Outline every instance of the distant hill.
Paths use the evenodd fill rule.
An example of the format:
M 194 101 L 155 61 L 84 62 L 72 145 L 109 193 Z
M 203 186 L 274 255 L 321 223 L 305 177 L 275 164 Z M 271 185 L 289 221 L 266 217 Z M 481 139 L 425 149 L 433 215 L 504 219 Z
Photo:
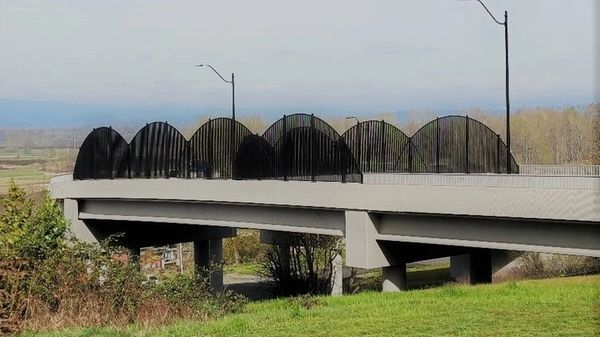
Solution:
M 148 122 L 159 121 L 166 121 L 178 127 L 184 127 L 193 124 L 199 117 L 208 115 L 220 116 L 224 114 L 217 114 L 187 106 L 150 106 L 146 107 L 136 106 L 119 106 L 43 101 L 30 101 L 7 99 L 0 98 L 0 129 L 47 128 L 71 128 L 107 126 L 141 126 Z M 266 106 L 261 108 L 249 108 L 241 107 L 238 112 L 238 116 L 251 115 L 259 115 L 269 123 L 278 120 L 284 114 L 299 112 L 313 113 L 317 116 L 324 117 L 341 117 L 351 115 L 364 116 L 373 114 L 357 111 L 349 112 L 343 109 L 324 108 L 313 111 L 298 111 L 293 108 L 278 108 Z M 397 121 L 402 122 L 410 120 L 410 112 L 406 110 L 398 110 L 391 113 L 396 115 Z M 460 113 L 456 110 L 436 111 L 435 115 L 453 114 Z
M 85 104 L 39 101 L 25 101 L 6 99 L 0 99 L 0 128 L 62 128 L 95 127 L 105 125 L 121 125 L 142 124 L 153 121 L 166 121 L 175 125 L 183 125 L 194 122 L 200 115 L 194 109 L 187 107 L 131 107 Z

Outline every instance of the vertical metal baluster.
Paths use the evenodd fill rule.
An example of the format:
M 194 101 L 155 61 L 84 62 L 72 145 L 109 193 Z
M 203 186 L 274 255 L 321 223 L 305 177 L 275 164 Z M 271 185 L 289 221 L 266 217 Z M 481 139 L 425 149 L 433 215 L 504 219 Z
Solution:
M 91 166 L 91 175 L 93 179 L 96 179 L 96 172 L 97 152 L 96 147 L 97 137 L 95 133 L 95 127 L 92 132 L 95 136 L 91 139 L 92 143 L 92 148 L 91 163 L 90 168 Z
M 499 134 L 497 134 L 497 142 L 496 140 L 497 146 L 497 154 L 496 169 L 496 173 L 501 173 L 500 170 L 500 159 L 501 143 L 501 139 Z
M 288 157 L 286 152 L 287 128 L 287 117 L 285 114 L 283 117 L 283 132 L 280 141 L 280 148 L 281 146 L 280 153 L 280 158 L 276 158 L 282 161 L 283 169 L 283 175 L 284 181 L 288 181 L 287 163 L 287 159 Z
M 439 173 L 440 173 L 440 162 L 439 158 L 440 152 L 440 147 L 439 140 L 440 136 L 439 121 L 439 117 L 436 117 L 436 172 Z
M 114 179 L 113 170 L 113 159 L 114 161 L 113 154 L 113 142 L 109 141 L 107 145 L 108 145 L 108 154 L 109 170 L 108 174 L 110 179 Z M 112 134 L 112 126 L 109 126 L 108 138 L 110 141 Z
M 213 130 L 212 132 L 213 124 L 213 120 L 209 118 L 208 122 L 208 126 L 206 134 L 206 143 L 208 144 L 207 149 L 207 155 L 208 167 L 205 168 L 206 173 L 205 171 L 206 178 L 212 178 L 214 169 L 213 146 Z
M 465 133 L 465 159 L 466 168 L 465 171 L 466 173 L 470 173 L 469 162 L 469 118 L 467 114 L 465 121 L 465 128 L 466 126 Z
M 367 122 L 367 129 L 366 133 L 367 139 L 366 138 L 367 154 L 367 167 L 366 172 L 371 172 L 371 133 L 370 128 L 371 122 Z
M 314 158 L 315 152 L 315 147 L 316 143 L 314 138 L 315 138 L 314 114 L 311 114 L 310 125 L 310 142 L 311 150 L 310 154 L 311 176 L 311 181 L 315 182 L 315 162 Z
M 235 120 L 231 118 L 230 125 L 230 155 L 230 179 L 234 179 L 235 153 L 234 147 L 235 141 L 235 131 L 236 127 Z
M 412 173 L 413 171 L 412 156 L 413 144 L 411 139 L 409 139 L 408 148 L 408 161 L 409 173 Z

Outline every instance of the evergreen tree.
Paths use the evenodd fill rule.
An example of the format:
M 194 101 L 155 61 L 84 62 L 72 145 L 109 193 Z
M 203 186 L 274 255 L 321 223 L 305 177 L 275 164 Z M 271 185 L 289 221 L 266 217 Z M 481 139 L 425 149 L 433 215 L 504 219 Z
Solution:
M 32 214 L 32 201 L 27 198 L 25 190 L 17 185 L 13 179 L 10 179 L 7 194 L 2 200 L 3 211 L 0 215 L 0 246 L 4 249 L 9 249 L 14 247 L 23 237 L 25 235 L 27 223 L 30 219 Z

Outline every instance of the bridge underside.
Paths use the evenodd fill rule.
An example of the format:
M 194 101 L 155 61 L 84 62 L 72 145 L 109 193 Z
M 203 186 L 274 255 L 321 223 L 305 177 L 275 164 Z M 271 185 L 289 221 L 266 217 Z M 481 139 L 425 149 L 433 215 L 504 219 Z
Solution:
M 67 200 L 71 207 L 77 207 L 77 217 L 96 240 L 112 233 L 127 233 L 123 240 L 145 242 L 154 244 L 180 242 L 182 238 L 210 236 L 223 237 L 235 235 L 235 228 L 249 228 L 263 230 L 345 236 L 347 245 L 348 263 L 352 266 L 366 268 L 382 267 L 388 263 L 383 251 L 377 253 L 381 242 L 395 242 L 438 246 L 479 248 L 593 256 L 600 256 L 600 232 L 598 224 L 592 222 L 531 219 L 515 219 L 492 217 L 458 216 L 431 214 L 414 214 L 316 209 L 294 207 L 204 203 L 177 201 L 136 200 L 132 201 L 122 200 L 84 199 L 75 204 Z
M 169 179 L 74 181 L 54 181 L 52 188 L 53 197 L 63 200 L 65 215 L 71 222 L 71 230 L 78 238 L 88 241 L 101 240 L 113 234 L 124 233 L 117 241 L 135 251 L 140 247 L 193 241 L 197 243 L 196 258 L 204 264 L 220 261 L 222 238 L 235 236 L 237 228 L 260 229 L 264 237 L 289 233 L 310 233 L 345 237 L 346 266 L 369 269 L 384 268 L 384 289 L 393 290 L 406 287 L 405 263 L 453 255 L 453 275 L 475 283 L 489 281 L 493 272 L 510 260 L 512 250 L 600 257 L 600 193 L 597 187 L 598 180 L 546 178 L 465 175 L 461 176 L 394 176 L 395 181 L 377 181 L 363 184 L 255 181 L 213 181 Z
M 78 237 L 91 241 L 101 240 L 117 233 L 116 242 L 135 251 L 142 247 L 193 241 L 197 244 L 196 255 L 205 260 L 198 265 L 205 268 L 211 263 L 221 262 L 221 238 L 236 236 L 236 228 L 260 229 L 265 233 L 311 233 L 345 237 L 346 266 L 368 269 L 384 268 L 384 290 L 406 289 L 406 263 L 430 259 L 452 256 L 452 272 L 455 277 L 475 283 L 491 281 L 492 274 L 514 258 L 513 251 L 527 251 L 595 256 L 600 256 L 600 233 L 597 224 L 589 222 L 574 222 L 437 215 L 382 213 L 362 211 L 327 210 L 289 207 L 276 207 L 172 201 L 140 200 L 135 201 L 86 199 L 77 201 L 68 199 L 64 201 L 65 214 L 71 214 L 72 230 Z M 222 288 L 222 274 L 211 275 L 215 287 Z M 213 254 L 207 250 L 202 254 L 202 247 L 211 247 L 219 253 Z

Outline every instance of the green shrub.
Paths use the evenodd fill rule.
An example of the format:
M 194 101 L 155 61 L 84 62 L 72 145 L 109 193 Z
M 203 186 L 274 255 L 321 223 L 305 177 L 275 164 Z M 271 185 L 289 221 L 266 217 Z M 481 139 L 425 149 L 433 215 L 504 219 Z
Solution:
M 22 328 L 37 330 L 42 329 L 52 329 L 67 326 L 92 326 L 129 324 L 154 325 L 184 318 L 204 319 L 238 309 L 245 301 L 232 293 L 211 293 L 206 279 L 187 274 L 161 278 L 156 282 L 148 282 L 137 261 L 129 256 L 127 250 L 114 245 L 111 239 L 99 244 L 83 243 L 68 235 L 68 225 L 58 206 L 47 194 L 37 207 L 17 185 L 11 182 L 8 193 L 2 201 L 4 209 L 0 214 L 0 334 L 14 332 Z
M 519 258 L 519 266 L 516 271 L 519 277 L 534 278 L 554 277 L 580 275 L 592 274 L 600 272 L 600 258 L 570 255 L 550 254 L 545 254 L 533 252 L 525 252 Z
M 299 234 L 291 233 L 283 240 L 269 246 L 265 254 L 262 265 L 262 273 L 273 281 L 274 292 L 279 295 L 320 294 L 330 293 L 331 289 L 331 281 L 333 276 L 333 260 L 342 253 L 340 237 L 314 234 Z
M 232 265 L 239 264 L 253 263 L 262 259 L 265 253 L 266 245 L 260 243 L 259 231 L 255 230 L 238 230 L 238 236 L 224 239 L 223 254 L 224 263 Z

